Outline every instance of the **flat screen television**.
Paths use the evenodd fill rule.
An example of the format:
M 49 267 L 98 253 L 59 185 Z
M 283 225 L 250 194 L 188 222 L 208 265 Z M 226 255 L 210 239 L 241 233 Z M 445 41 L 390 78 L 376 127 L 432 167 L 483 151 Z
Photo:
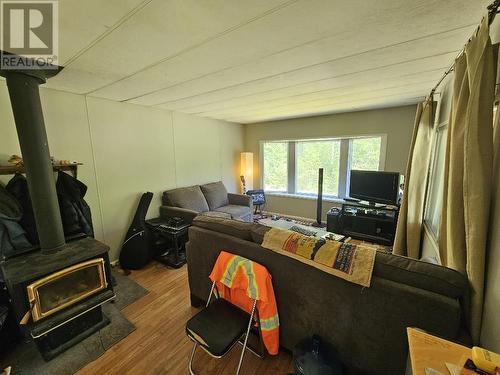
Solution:
M 398 199 L 400 178 L 400 174 L 396 172 L 364 171 L 360 170 L 351 170 L 350 177 L 350 197 L 373 203 L 393 204 L 394 205 L 398 203 Z

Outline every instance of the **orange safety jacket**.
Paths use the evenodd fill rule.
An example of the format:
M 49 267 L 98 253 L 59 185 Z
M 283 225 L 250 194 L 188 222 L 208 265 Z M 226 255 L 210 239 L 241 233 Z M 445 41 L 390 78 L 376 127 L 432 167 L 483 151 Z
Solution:
M 263 342 L 269 354 L 273 355 L 277 355 L 279 350 L 279 320 L 276 302 L 270 274 L 265 267 L 257 263 L 242 257 L 223 251 L 222 251 L 219 256 L 213 269 L 209 277 L 216 284 L 218 295 L 247 312 L 250 313 L 253 305 L 253 300 L 257 300 L 256 308 L 258 312 L 260 328 L 262 333 Z

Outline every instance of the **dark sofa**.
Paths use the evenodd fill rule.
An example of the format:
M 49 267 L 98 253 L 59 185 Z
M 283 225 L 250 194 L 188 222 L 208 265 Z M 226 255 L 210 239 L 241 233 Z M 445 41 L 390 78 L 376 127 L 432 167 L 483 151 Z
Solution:
M 265 232 L 270 229 L 262 225 L 218 218 L 198 216 L 190 227 L 187 248 L 189 283 L 192 305 L 200 306 L 207 297 L 210 287 L 208 276 L 220 251 L 225 250 L 248 258 L 266 266 L 272 275 L 280 319 L 280 346 L 291 351 L 299 341 L 314 334 L 318 334 L 335 348 L 350 374 L 404 374 L 408 350 L 407 346 L 406 327 L 417 327 L 432 333 L 455 340 L 464 337 L 462 303 L 466 296 L 468 284 L 464 276 L 448 268 L 384 253 L 377 253 L 371 288 L 364 288 L 318 270 L 294 259 L 275 253 L 260 246 Z

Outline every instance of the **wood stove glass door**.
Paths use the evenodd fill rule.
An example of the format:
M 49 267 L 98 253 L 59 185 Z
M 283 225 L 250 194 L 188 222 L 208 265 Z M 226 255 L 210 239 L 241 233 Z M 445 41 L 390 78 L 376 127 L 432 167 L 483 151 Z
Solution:
M 102 290 L 108 287 L 105 275 L 104 259 L 98 258 L 75 265 L 52 274 L 29 285 L 27 289 L 30 305 L 32 309 L 33 322 L 39 320 L 69 306 Z

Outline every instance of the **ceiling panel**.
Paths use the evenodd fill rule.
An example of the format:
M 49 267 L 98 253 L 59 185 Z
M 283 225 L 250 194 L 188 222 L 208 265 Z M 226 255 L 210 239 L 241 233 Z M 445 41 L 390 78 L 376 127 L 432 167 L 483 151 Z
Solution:
M 210 112 L 225 110 L 229 109 L 235 111 L 243 110 L 249 107 L 262 104 L 266 106 L 278 105 L 282 103 L 292 102 L 297 98 L 308 97 L 312 95 L 322 95 L 326 93 L 335 91 L 341 94 L 347 90 L 351 90 L 363 86 L 374 88 L 379 85 L 389 85 L 402 82 L 413 77 L 414 81 L 426 80 L 429 75 L 439 77 L 447 67 L 448 61 L 444 62 L 441 68 L 433 69 L 426 69 L 419 65 L 420 61 L 413 61 L 405 64 L 403 68 L 397 69 L 393 66 L 336 77 L 303 84 L 295 85 L 281 89 L 277 89 L 257 94 L 253 94 L 223 101 L 182 109 L 183 112 L 200 115 L 205 115 Z M 407 70 L 408 66 L 413 66 L 413 70 Z M 400 73 L 400 72 L 412 71 L 414 73 Z
M 59 14 L 59 65 L 65 65 L 83 51 L 90 47 L 104 35 L 112 31 L 114 26 L 125 20 L 152 0 L 108 0 L 104 1 L 100 0 L 65 0 L 58 2 Z
M 366 8 L 360 8 L 361 0 L 355 0 L 350 3 L 339 2 L 334 4 L 323 0 L 300 0 L 245 25 L 234 31 L 174 58 L 164 62 L 116 84 L 97 91 L 92 94 L 115 100 L 122 100 L 139 97 L 152 91 L 172 86 L 174 84 L 191 80 L 218 72 L 222 72 L 226 69 L 250 62 L 255 62 L 266 56 L 277 54 L 277 49 L 285 51 L 292 48 L 313 42 L 328 35 L 335 35 L 342 38 L 347 37 L 347 31 L 341 21 L 345 14 L 351 14 L 356 11 L 361 12 L 360 16 L 369 16 L 370 10 Z M 165 73 L 174 79 L 174 82 L 165 82 Z M 124 91 L 133 94 L 128 97 L 124 95 Z M 304 17 L 304 9 L 307 9 L 308 17 Z M 318 56 L 321 62 L 325 60 L 323 56 Z M 273 66 L 268 66 L 266 70 L 272 70 Z M 321 50 L 315 52 L 322 55 Z
M 459 49 L 470 35 L 474 26 L 467 26 L 453 32 L 444 32 L 443 36 L 435 34 L 439 27 L 427 27 L 424 33 L 415 34 L 406 32 L 396 32 L 398 27 L 390 28 L 394 31 L 386 34 L 377 31 L 377 24 L 372 27 L 366 26 L 365 31 L 360 30 L 358 35 L 350 30 L 346 33 L 324 38 L 270 55 L 258 60 L 252 60 L 245 64 L 203 76 L 198 79 L 190 80 L 186 82 L 168 86 L 162 90 L 155 90 L 150 94 L 130 101 L 136 104 L 153 105 L 211 92 L 218 89 L 229 87 L 267 78 L 271 79 L 285 72 L 290 72 L 350 57 L 354 57 L 381 49 L 388 54 L 394 53 L 399 55 L 405 48 L 399 48 L 401 43 L 419 38 L 416 45 L 407 48 L 419 48 L 419 55 L 430 56 L 436 53 Z M 174 65 L 172 71 L 183 71 L 182 65 Z M 245 43 L 235 43 L 235 46 L 245 46 Z M 155 87 L 161 85 L 159 79 Z M 392 47 L 393 52 L 385 50 Z M 269 30 L 268 34 L 273 35 L 273 31 Z M 229 54 L 233 50 L 225 49 Z M 142 76 L 147 75 L 144 71 Z
M 322 113 L 346 111 L 414 102 L 425 95 L 467 40 L 484 14 L 489 1 L 442 0 L 381 0 L 367 4 L 366 0 L 263 0 L 241 1 L 209 0 L 66 0 L 60 2 L 60 59 L 66 68 L 48 83 L 48 87 L 98 97 L 196 114 L 201 116 L 249 122 Z
M 242 116 L 253 113 L 285 108 L 302 104 L 314 104 L 325 100 L 332 102 L 337 98 L 342 99 L 354 97 L 361 97 L 364 93 L 376 94 L 378 95 L 381 91 L 392 88 L 397 88 L 405 90 L 411 90 L 415 86 L 421 86 L 423 82 L 425 89 L 438 80 L 443 73 L 443 69 L 428 72 L 415 75 L 409 75 L 405 77 L 398 77 L 390 78 L 373 82 L 367 82 L 353 86 L 336 88 L 308 94 L 297 95 L 265 102 L 231 108 L 215 110 L 208 110 L 204 112 L 193 113 L 193 114 L 210 117 L 227 117 Z
M 287 110 L 256 113 L 252 115 L 233 117 L 229 117 L 223 120 L 232 122 L 243 123 L 243 124 L 290 118 L 297 118 L 309 116 L 356 111 L 387 107 L 399 106 L 413 104 L 424 99 L 429 90 L 419 90 L 412 92 L 400 92 L 385 96 L 375 94 L 374 96 L 352 101 L 334 103 L 332 102 L 324 105 L 305 108 L 300 108 L 292 107 Z
M 388 68 L 394 75 L 414 72 L 416 70 L 404 70 L 411 66 L 411 62 L 416 61 L 420 62 L 413 65 L 413 69 L 417 68 L 423 70 L 438 68 L 449 65 L 458 50 L 448 50 L 444 53 L 429 57 L 425 51 L 414 49 L 406 49 L 399 45 L 396 49 L 402 53 L 387 53 L 381 49 L 362 56 L 356 56 L 313 66 L 277 75 L 269 78 L 261 79 L 213 91 L 160 104 L 164 108 L 181 110 L 185 108 L 190 108 L 208 103 L 219 102 L 243 95 L 257 94 L 280 88 L 321 80 L 352 75 L 362 72 L 376 74 L 379 69 Z
M 148 2 L 132 16 L 113 28 L 113 32 L 108 34 L 70 63 L 63 72 L 50 81 L 48 86 L 60 89 L 71 89 L 80 93 L 88 93 L 144 69 L 153 64 L 199 46 L 217 36 L 232 31 L 269 11 L 298 0 L 256 0 L 247 2 L 242 12 L 241 3 L 236 1 L 214 0 L 155 0 Z M 80 80 L 81 74 L 86 78 Z
M 434 78 L 427 81 L 422 81 L 400 85 L 398 84 L 387 87 L 374 90 L 367 88 L 362 88 L 341 94 L 336 93 L 315 98 L 311 98 L 294 102 L 288 102 L 284 104 L 269 107 L 259 106 L 240 111 L 216 112 L 213 117 L 225 118 L 238 116 L 241 117 L 259 115 L 263 113 L 280 113 L 284 111 L 297 110 L 303 109 L 309 110 L 320 107 L 336 104 L 349 103 L 360 100 L 370 100 L 382 97 L 391 97 L 394 95 L 403 94 L 407 92 L 417 92 L 424 96 L 433 82 L 436 82 Z

